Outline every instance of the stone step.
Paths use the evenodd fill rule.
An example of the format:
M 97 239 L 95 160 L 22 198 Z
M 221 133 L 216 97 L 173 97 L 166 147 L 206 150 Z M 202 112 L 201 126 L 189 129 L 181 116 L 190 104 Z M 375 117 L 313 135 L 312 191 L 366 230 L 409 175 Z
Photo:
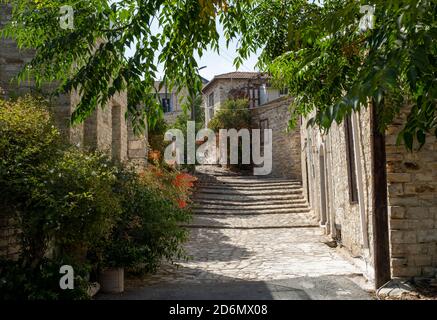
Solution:
M 198 198 L 195 203 L 201 205 L 215 205 L 227 207 L 230 206 L 242 207 L 251 206 L 257 206 L 262 207 L 270 205 L 289 205 L 291 204 L 300 206 L 301 205 L 307 205 L 307 202 L 305 198 L 299 199 L 295 199 L 291 201 L 289 200 L 270 200 L 272 199 L 264 200 L 255 200 L 237 201 L 222 199 L 206 199 L 208 198 L 202 199 Z
M 225 209 L 236 210 L 243 209 L 247 210 L 268 209 L 272 210 L 283 209 L 291 209 L 304 208 L 308 208 L 308 204 L 305 202 L 298 203 L 289 202 L 281 204 L 266 204 L 264 205 L 254 204 L 230 205 L 217 204 L 209 203 L 198 203 L 194 204 L 193 209 L 214 209 L 218 210 Z
M 299 181 L 295 180 L 279 179 L 270 178 L 266 178 L 260 179 L 262 178 L 232 177 L 227 178 L 223 177 L 215 177 L 215 179 L 210 179 L 205 182 L 210 183 L 214 182 L 217 183 L 221 183 L 238 184 L 242 185 L 247 184 L 253 185 L 254 184 L 262 184 L 260 185 L 269 184 L 288 184 L 299 185 L 303 184 Z M 203 182 L 202 180 L 199 181 Z
M 250 190 L 270 190 L 283 189 L 283 188 L 295 190 L 298 189 L 302 190 L 302 186 L 299 184 L 248 184 L 240 185 L 236 184 L 220 183 L 208 183 L 206 184 L 198 184 L 197 187 L 199 190 L 204 189 L 227 189 Z
M 302 213 L 307 213 L 311 211 L 308 207 L 304 208 L 295 208 L 273 209 L 262 209 L 264 208 L 256 209 L 238 209 L 224 208 L 220 209 L 198 208 L 194 208 L 193 211 L 194 214 L 204 214 L 227 215 L 253 215 L 266 214 L 273 215 L 281 213 L 285 214 Z
M 262 190 L 255 190 L 245 189 L 245 190 L 238 188 L 203 188 L 199 189 L 195 192 L 199 195 L 202 194 L 208 194 L 231 195 L 251 195 L 255 196 L 260 195 L 258 196 L 265 195 L 296 195 L 304 193 L 302 189 L 293 189 L 285 188 L 268 190 L 270 189 Z
M 298 214 L 297 212 L 292 214 L 278 214 L 273 216 L 268 214 L 262 214 L 254 216 L 240 215 L 225 216 L 219 215 L 196 215 L 190 224 L 185 226 L 196 228 L 219 228 L 223 229 L 228 228 L 254 229 L 269 228 L 291 228 L 314 227 L 319 227 L 317 220 L 314 216 L 307 213 Z
M 219 200 L 238 201 L 242 202 L 246 201 L 263 200 L 291 200 L 289 201 L 305 199 L 301 193 L 295 194 L 285 193 L 287 194 L 272 194 L 270 193 L 261 195 L 259 194 L 254 195 L 244 194 L 230 194 L 208 193 L 196 192 L 193 198 L 194 203 L 199 199 L 214 200 Z

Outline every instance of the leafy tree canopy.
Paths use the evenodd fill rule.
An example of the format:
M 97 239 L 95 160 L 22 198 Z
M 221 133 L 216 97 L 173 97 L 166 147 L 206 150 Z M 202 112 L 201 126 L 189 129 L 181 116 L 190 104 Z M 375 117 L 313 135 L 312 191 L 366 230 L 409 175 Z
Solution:
M 259 63 L 262 68 L 270 72 L 279 86 L 287 86 L 296 98 L 296 106 L 291 124 L 295 123 L 298 115 L 316 114 L 310 122 L 328 130 L 334 121 L 341 122 L 345 115 L 353 111 L 358 111 L 372 101 L 378 116 L 380 130 L 384 130 L 399 113 L 401 106 L 408 105 L 413 106 L 400 136 L 410 150 L 416 138 L 421 146 L 425 143 L 427 133 L 437 134 L 437 63 L 437 2 L 430 0 L 327 0 L 316 3 L 304 0 L 258 0 L 250 11 L 245 12 L 248 29 L 244 33 L 240 53 L 243 58 L 260 47 L 264 48 Z M 367 30 L 359 26 L 367 10 L 360 10 L 364 5 L 371 6 L 374 12 L 373 29 L 369 23 Z
M 57 92 L 77 91 L 83 96 L 72 117 L 72 122 L 81 122 L 95 110 L 97 106 L 102 105 L 118 92 L 127 89 L 129 93 L 129 106 L 128 111 L 134 123 L 143 127 L 143 110 L 147 112 L 151 121 L 160 115 L 159 106 L 154 100 L 154 81 L 159 63 L 163 65 L 166 84 L 180 88 L 186 86 L 193 97 L 201 90 L 202 83 L 198 74 L 198 66 L 195 58 L 196 54 L 200 56 L 208 49 L 218 50 L 217 19 L 222 22 L 228 40 L 235 38 L 237 34 L 233 29 L 244 16 L 243 11 L 249 0 L 125 0 L 121 1 L 93 0 L 80 1 L 74 0 L 0 0 L 0 2 L 12 5 L 13 11 L 11 22 L 3 31 L 3 35 L 14 38 L 21 48 L 36 48 L 36 57 L 20 72 L 19 79 L 23 80 L 31 75 L 38 85 L 56 80 L 59 85 Z M 60 29 L 60 8 L 65 5 L 70 5 L 74 10 L 74 29 Z M 146 106 L 141 110 L 135 107 L 141 103 Z
M 291 123 L 295 123 L 296 116 L 315 113 L 312 122 L 327 130 L 334 121 L 340 122 L 345 115 L 372 102 L 380 119 L 379 127 L 382 131 L 397 115 L 402 105 L 409 104 L 412 108 L 401 136 L 410 149 L 415 139 L 423 145 L 427 133 L 437 134 L 436 103 L 437 96 L 436 65 L 437 5 L 435 0 L 326 0 L 322 1 L 292 0 L 131 0 L 118 1 L 98 0 L 81 1 L 71 0 L 1 0 L 14 5 L 13 23 L 5 31 L 6 35 L 13 36 L 22 47 L 32 47 L 37 49 L 36 57 L 21 74 L 24 78 L 29 72 L 39 82 L 58 80 L 60 91 L 79 90 L 83 97 L 73 116 L 73 121 L 81 121 L 116 92 L 129 89 L 129 112 L 138 120 L 136 105 L 142 101 L 153 118 L 158 113 L 151 94 L 158 63 L 163 63 L 166 81 L 179 87 L 187 86 L 193 95 L 200 91 L 201 85 L 195 56 L 210 48 L 218 50 L 217 20 L 221 23 L 227 40 L 239 39 L 239 56 L 235 61 L 236 67 L 253 52 L 263 48 L 259 63 L 261 68 L 270 72 L 279 86 L 288 86 L 297 103 Z M 74 30 L 59 29 L 59 6 L 69 4 L 75 9 Z M 374 7 L 375 26 L 360 31 L 360 21 L 365 13 L 359 11 L 363 5 Z M 126 55 L 129 47 L 133 52 L 132 56 Z

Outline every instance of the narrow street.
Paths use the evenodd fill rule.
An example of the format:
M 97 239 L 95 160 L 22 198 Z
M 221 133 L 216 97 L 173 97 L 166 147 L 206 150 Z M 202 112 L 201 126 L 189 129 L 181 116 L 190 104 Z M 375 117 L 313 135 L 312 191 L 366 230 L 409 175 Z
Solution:
M 303 196 L 299 182 L 280 179 L 228 175 L 215 171 L 205 171 L 200 177 L 199 189 L 195 193 L 195 215 L 190 227 L 191 237 L 185 248 L 191 259 L 162 267 L 158 273 L 141 279 L 127 281 L 125 294 L 117 295 L 99 295 L 98 299 L 271 299 L 370 299 L 370 295 L 357 283 L 364 284 L 364 280 L 358 268 L 342 257 L 335 248 L 331 248 L 324 242 L 328 241 Z

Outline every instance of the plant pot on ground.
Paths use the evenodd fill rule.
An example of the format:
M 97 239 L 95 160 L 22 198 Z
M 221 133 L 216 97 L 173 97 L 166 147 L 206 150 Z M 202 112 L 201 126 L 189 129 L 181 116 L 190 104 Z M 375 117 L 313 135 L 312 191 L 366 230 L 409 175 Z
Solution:
M 103 293 L 122 293 L 124 290 L 124 268 L 120 267 L 118 268 L 105 268 L 100 271 L 99 277 L 100 291 Z
M 100 291 L 103 293 L 120 293 L 124 291 L 124 274 L 125 269 L 137 263 L 139 259 L 139 254 L 135 247 L 130 244 L 129 241 L 117 235 L 112 235 L 114 236 L 104 247 L 101 258 L 98 279 L 100 286 Z

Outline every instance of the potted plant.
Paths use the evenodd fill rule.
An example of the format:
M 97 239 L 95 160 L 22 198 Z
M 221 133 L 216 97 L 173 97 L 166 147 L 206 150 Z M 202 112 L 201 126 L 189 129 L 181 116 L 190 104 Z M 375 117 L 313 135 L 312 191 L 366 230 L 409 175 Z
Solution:
M 101 292 L 106 293 L 122 293 L 124 290 L 124 274 L 125 268 L 135 266 L 141 259 L 141 255 L 145 253 L 143 252 L 127 239 L 115 239 L 116 237 L 104 248 L 98 280 L 101 288 Z
M 120 293 L 124 292 L 124 270 L 123 266 L 118 268 L 105 268 L 100 272 L 99 277 L 100 291 L 104 293 Z

